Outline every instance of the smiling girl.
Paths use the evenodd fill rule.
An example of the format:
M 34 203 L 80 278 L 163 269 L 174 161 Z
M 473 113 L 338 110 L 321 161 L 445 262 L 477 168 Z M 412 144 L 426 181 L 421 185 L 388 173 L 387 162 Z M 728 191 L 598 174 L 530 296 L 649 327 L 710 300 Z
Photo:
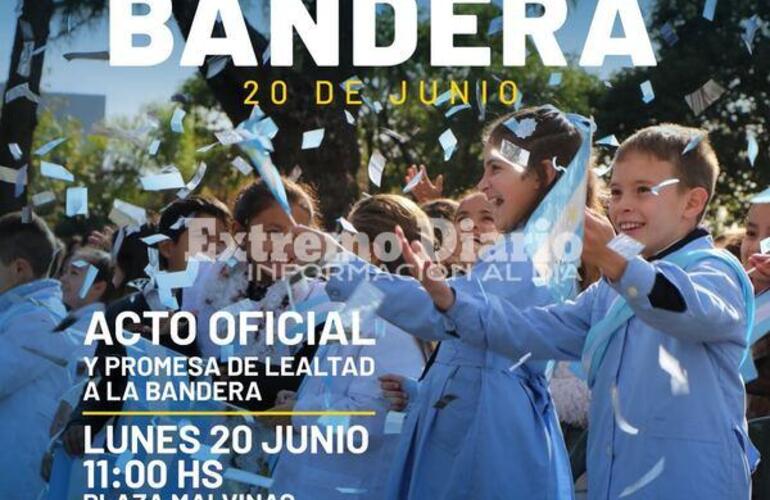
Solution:
M 372 282 L 387 295 L 377 314 L 404 330 L 420 338 L 443 341 L 435 361 L 413 397 L 403 431 L 399 452 L 392 466 L 388 498 L 507 498 L 573 498 L 569 461 L 545 378 L 546 363 L 514 359 L 459 341 L 424 289 L 412 279 L 395 277 Z M 534 268 L 520 247 L 522 227 L 561 174 L 552 165 L 569 165 L 582 145 L 580 132 L 563 113 L 549 105 L 520 111 L 511 116 L 519 122 L 532 119 L 537 127 L 523 139 L 506 126 L 509 115 L 492 124 L 484 147 L 484 173 L 478 187 L 491 203 L 496 226 L 504 236 L 478 260 L 468 275 L 450 280 L 458 290 L 482 290 L 487 295 L 496 295 L 520 306 L 543 306 L 553 301 L 548 289 L 533 284 Z M 327 284 L 327 291 L 333 300 L 346 300 L 367 275 L 370 279 L 378 273 L 369 267 L 366 273 L 341 273 Z M 355 259 L 347 265 L 367 270 L 365 263 Z

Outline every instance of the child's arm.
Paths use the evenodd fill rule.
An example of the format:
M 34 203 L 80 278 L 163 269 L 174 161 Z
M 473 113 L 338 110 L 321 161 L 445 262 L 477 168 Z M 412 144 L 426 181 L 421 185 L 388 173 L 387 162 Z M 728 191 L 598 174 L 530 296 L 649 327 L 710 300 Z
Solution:
M 443 315 L 434 308 L 431 297 L 418 281 L 413 278 L 385 273 L 351 253 L 347 252 L 343 256 L 344 264 L 336 268 L 330 276 L 325 290 L 333 301 L 348 301 L 360 284 L 369 283 L 385 294 L 384 300 L 377 311 L 377 315 L 412 335 L 427 340 L 444 340 L 454 338 L 447 330 Z
M 515 360 L 530 354 L 534 359 L 547 360 L 553 359 L 568 360 L 580 359 L 586 334 L 590 328 L 590 316 L 598 285 L 594 285 L 578 296 L 575 300 L 545 307 L 520 308 L 498 295 L 475 293 L 470 287 L 450 288 L 454 299 L 445 313 L 450 325 L 464 342 L 496 352 Z
M 647 262 L 638 257 L 629 261 L 619 280 L 610 283 L 623 296 L 638 318 L 650 326 L 685 341 L 703 342 L 733 341 L 745 344 L 745 334 L 736 325 L 746 323 L 744 300 L 739 281 L 732 268 L 716 259 L 705 259 L 686 270 L 666 261 Z
M 586 213 L 585 238 L 583 259 L 598 266 L 611 285 L 626 301 L 637 317 L 649 326 L 685 341 L 702 342 L 730 341 L 745 344 L 745 332 L 735 326 L 745 324 L 745 305 L 738 276 L 730 265 L 718 259 L 703 259 L 686 271 L 672 263 L 664 261 L 648 262 L 638 256 L 628 261 L 606 246 L 614 235 L 614 231 L 607 221 L 591 213 Z
M 500 296 L 485 293 L 480 283 L 472 280 L 447 281 L 435 278 L 429 270 L 432 264 L 420 242 L 409 243 L 402 231 L 398 227 L 396 231 L 399 238 L 404 259 L 420 279 L 423 288 L 433 302 L 433 309 L 444 313 L 446 330 L 467 343 L 497 352 L 513 359 L 519 359 L 528 354 L 537 359 L 580 359 L 585 336 L 590 328 L 590 317 L 597 286 L 593 286 L 577 297 L 577 301 L 546 307 L 520 308 Z

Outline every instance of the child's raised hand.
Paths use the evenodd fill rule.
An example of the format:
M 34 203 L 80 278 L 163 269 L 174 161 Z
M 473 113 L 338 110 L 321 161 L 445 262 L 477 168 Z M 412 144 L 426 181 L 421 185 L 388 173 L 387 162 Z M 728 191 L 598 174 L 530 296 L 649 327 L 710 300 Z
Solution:
M 754 269 L 748 272 L 752 277 L 754 279 L 767 282 L 770 282 L 770 254 L 754 254 L 749 257 L 749 266 Z
M 584 236 L 582 258 L 583 263 L 598 267 L 606 277 L 612 281 L 617 281 L 622 275 L 627 264 L 626 259 L 606 246 L 616 236 L 611 222 L 604 216 L 586 207 L 585 214 Z
M 438 266 L 433 265 L 430 257 L 422 245 L 419 241 L 409 242 L 400 226 L 396 226 L 395 233 L 400 242 L 402 254 L 410 272 L 423 286 L 429 294 L 437 307 L 441 310 L 448 310 L 454 303 L 454 293 L 445 281 L 442 269 Z
M 403 411 L 406 407 L 408 403 L 408 394 L 404 387 L 404 377 L 393 374 L 385 374 L 378 378 L 383 395 L 390 403 L 390 410 L 395 411 Z
M 443 184 L 444 180 L 443 175 L 437 176 L 434 183 L 428 175 L 427 170 L 425 165 L 418 166 L 414 165 L 407 168 L 407 172 L 405 178 L 405 184 L 407 184 L 422 171 L 422 177 L 419 183 L 411 191 L 418 203 L 423 203 L 440 198 L 443 193 Z

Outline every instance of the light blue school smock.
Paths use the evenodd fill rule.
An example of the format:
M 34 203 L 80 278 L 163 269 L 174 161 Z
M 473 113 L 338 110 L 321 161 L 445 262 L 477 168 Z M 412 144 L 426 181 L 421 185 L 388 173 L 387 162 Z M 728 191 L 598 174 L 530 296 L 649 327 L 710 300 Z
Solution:
M 639 257 L 632 259 L 616 284 L 602 279 L 572 301 L 561 305 L 523 309 L 519 305 L 496 296 L 483 297 L 458 290 L 455 303 L 445 314 L 465 342 L 513 357 L 531 353 L 533 359 L 580 359 L 589 327 L 602 320 L 615 301 L 623 297 L 635 313 L 609 341 L 603 361 L 596 372 L 589 413 L 588 470 L 588 495 L 590 499 L 614 499 L 624 496 L 634 499 L 749 499 L 750 489 L 750 456 L 755 452 L 746 434 L 744 386 L 738 370 L 747 345 L 747 320 L 740 278 L 733 267 L 718 258 L 701 259 L 684 269 L 664 260 L 648 262 Z M 648 298 L 659 272 L 680 292 L 687 308 L 681 313 L 653 307 Z M 714 248 L 710 237 L 704 236 L 685 244 L 681 252 Z M 613 410 L 612 388 L 617 387 L 617 406 L 621 420 Z
M 424 339 L 443 341 L 434 363 L 421 383 L 417 401 L 412 403 L 403 430 L 398 452 L 392 464 L 387 498 L 409 499 L 442 498 L 568 499 L 573 497 L 569 460 L 545 376 L 545 362 L 527 362 L 510 371 L 520 358 L 503 355 L 459 341 L 447 328 L 446 321 L 422 286 L 412 278 L 383 273 L 361 260 L 348 255 L 348 263 L 333 272 L 325 289 L 333 301 L 347 300 L 361 282 L 368 279 L 386 294 L 377 314 L 408 333 Z M 533 270 L 523 251 L 521 233 L 510 233 L 481 258 L 466 277 L 452 278 L 452 286 L 459 290 L 473 290 L 487 297 L 501 296 L 520 307 L 549 304 L 553 301 L 547 290 L 532 285 Z

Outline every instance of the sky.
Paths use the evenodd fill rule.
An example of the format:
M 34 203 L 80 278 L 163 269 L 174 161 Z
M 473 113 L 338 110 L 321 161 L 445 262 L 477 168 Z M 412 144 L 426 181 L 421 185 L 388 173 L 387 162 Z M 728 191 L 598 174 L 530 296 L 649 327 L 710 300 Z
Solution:
M 107 95 L 107 117 L 131 116 L 137 113 L 146 103 L 167 101 L 176 91 L 183 81 L 195 72 L 194 68 L 179 67 L 179 62 L 183 48 L 183 40 L 174 22 L 170 20 L 169 25 L 174 32 L 174 51 L 167 61 L 157 66 L 133 68 L 111 67 L 105 61 L 65 61 L 63 53 L 74 51 L 107 51 L 109 35 L 107 16 L 86 28 L 77 30 L 69 37 L 50 44 L 46 48 L 43 77 L 41 85 L 43 91 Z M 580 0 L 576 2 L 568 1 L 569 13 L 566 23 L 557 33 L 557 38 L 565 54 L 579 54 L 582 50 L 597 0 Z M 17 0 L 0 0 L 0 81 L 5 81 L 8 74 L 16 20 L 14 12 Z M 242 9 L 248 21 L 263 32 L 269 24 L 255 0 L 241 0 Z M 602 77 L 630 63 L 630 59 L 623 57 L 609 57 L 599 72 Z M 643 15 L 649 16 L 653 0 L 639 0 Z M 420 0 L 420 5 L 427 5 L 427 0 Z M 62 21 L 55 19 L 51 26 Z M 502 50 L 498 47 L 493 47 L 494 51 Z

